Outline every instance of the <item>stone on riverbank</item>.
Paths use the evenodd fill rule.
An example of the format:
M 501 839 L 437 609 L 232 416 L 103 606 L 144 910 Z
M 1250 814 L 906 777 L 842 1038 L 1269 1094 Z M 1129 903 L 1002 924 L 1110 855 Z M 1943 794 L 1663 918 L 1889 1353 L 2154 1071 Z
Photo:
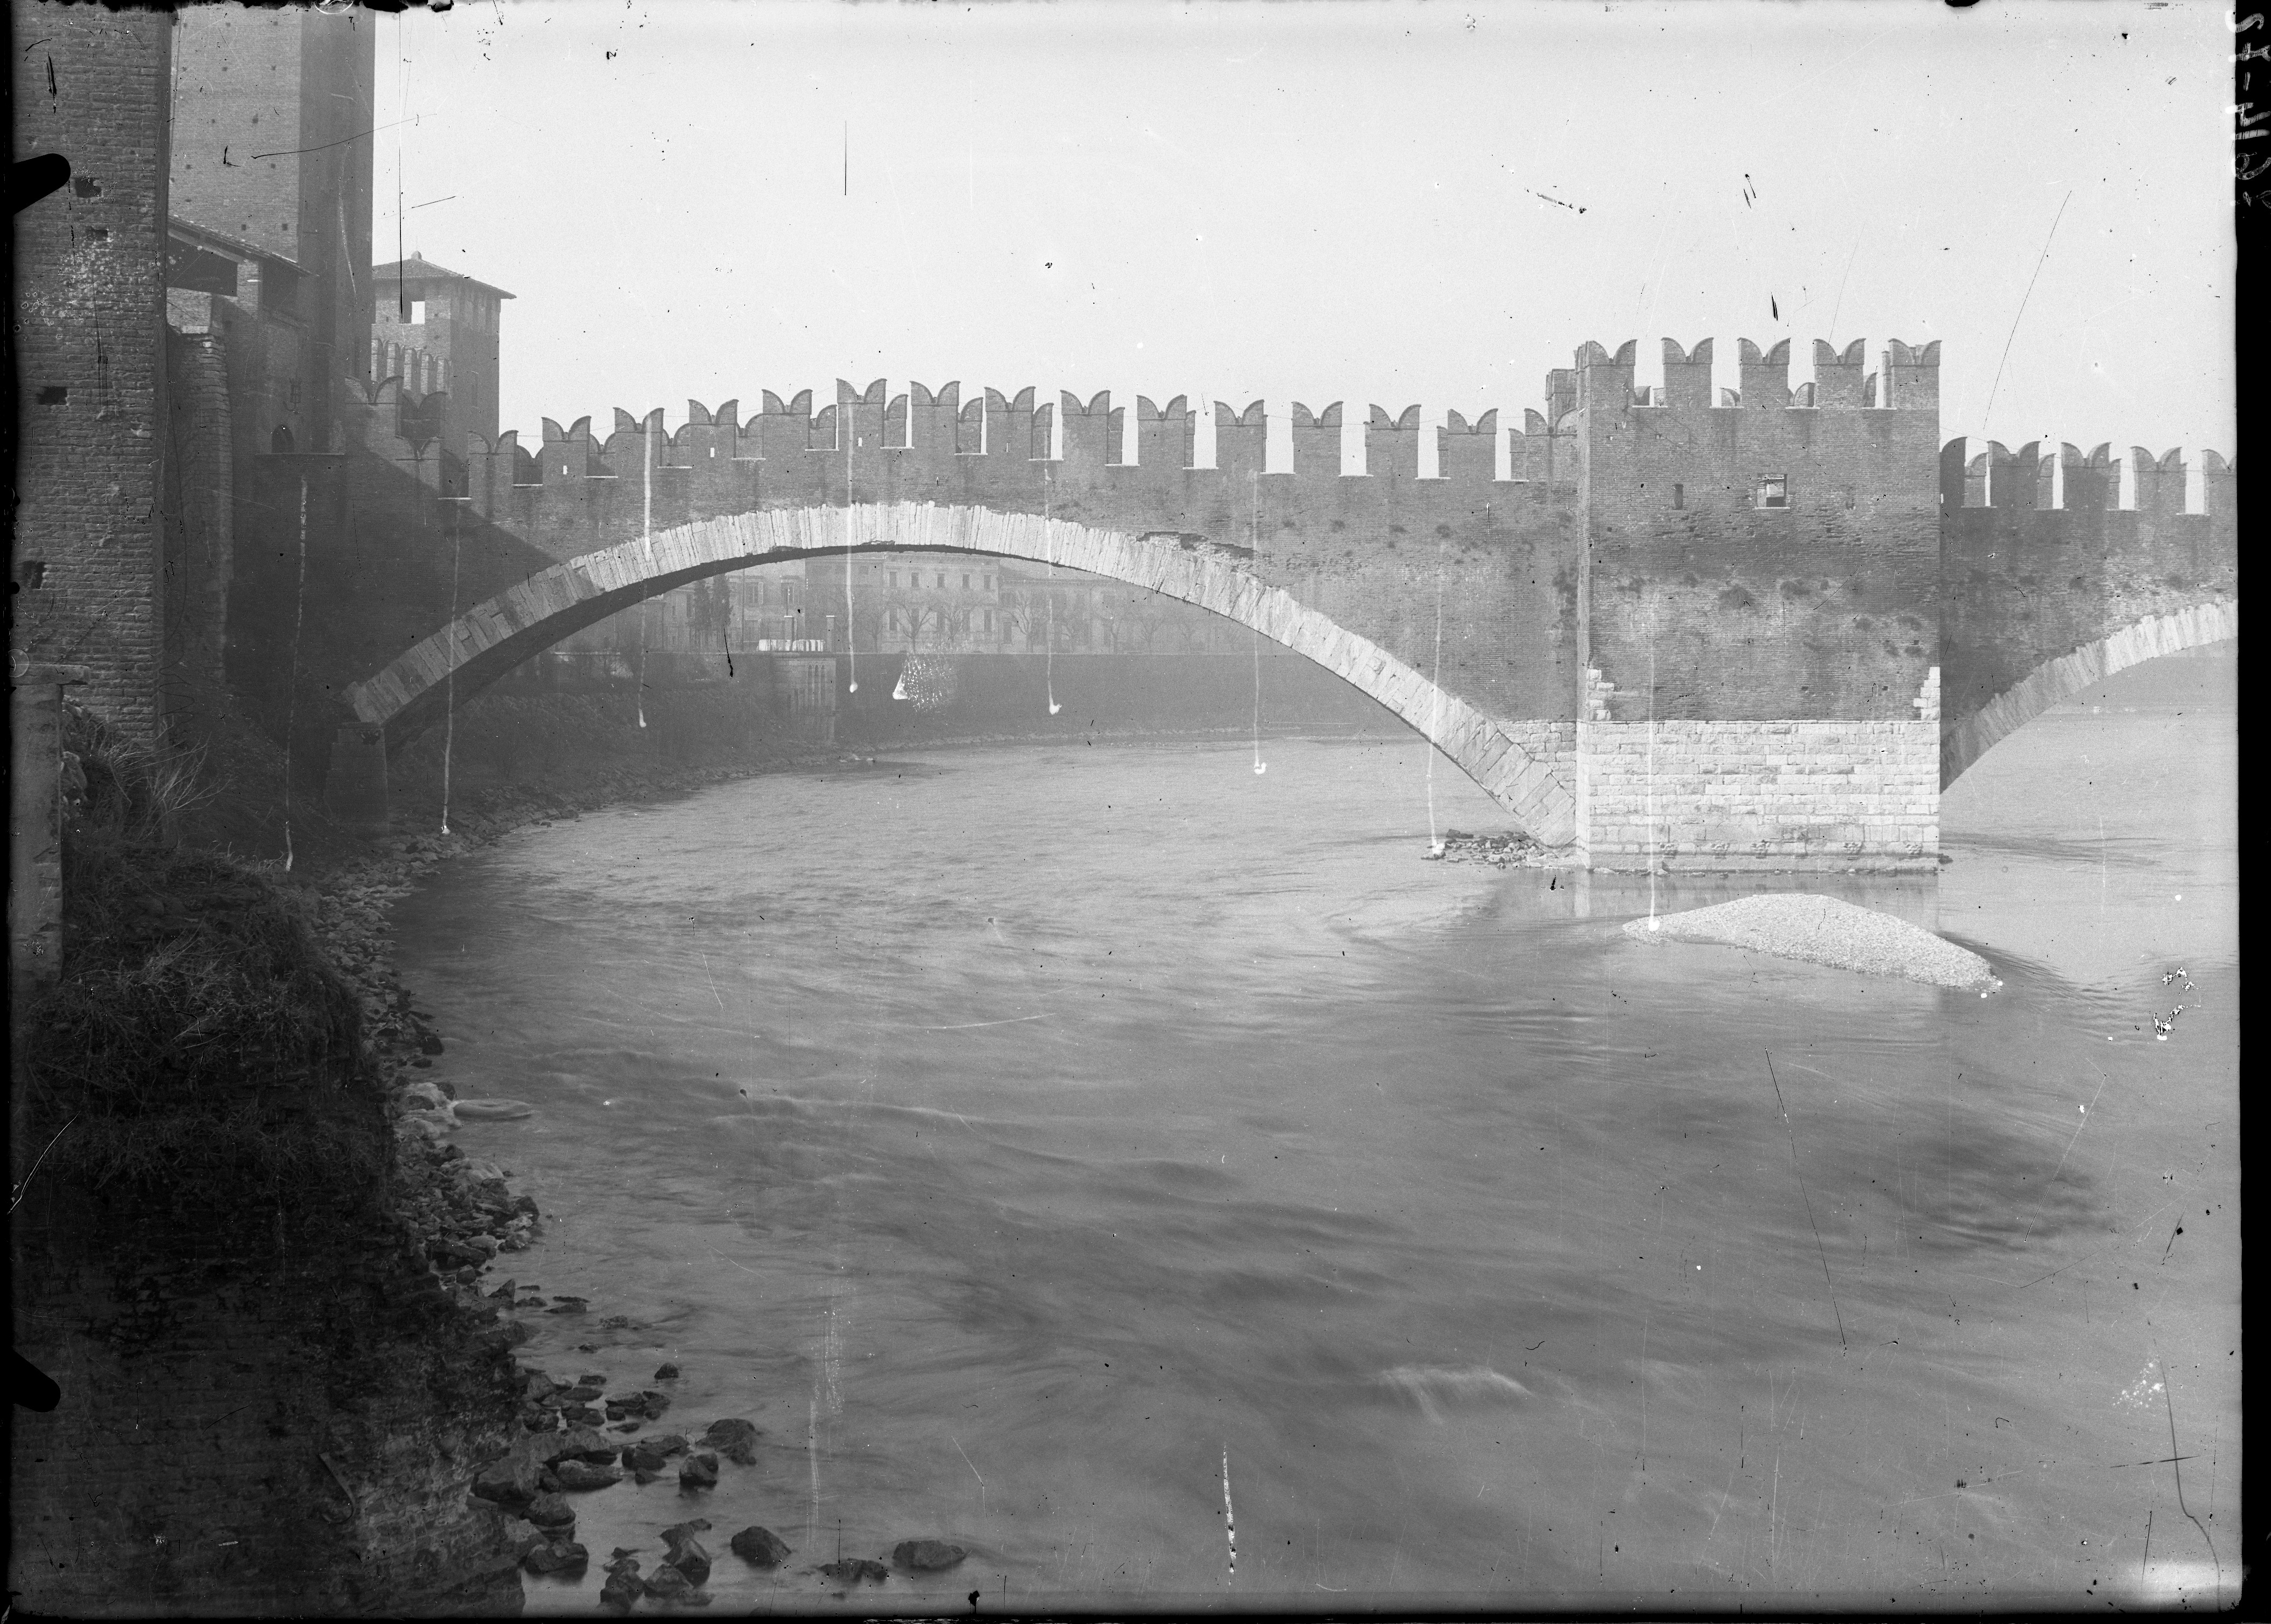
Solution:
M 624 1554 L 611 1561 L 607 1569 L 607 1577 L 601 1589 L 600 1598 L 602 1605 L 628 1612 L 644 1592 L 644 1586 L 640 1577 L 640 1565 L 636 1559 Z
M 644 1582 L 644 1594 L 662 1601 L 699 1605 L 708 1602 L 708 1597 L 696 1594 L 695 1583 L 680 1568 L 666 1561 L 659 1566 Z
M 541 1437 L 534 1441 L 534 1457 L 547 1467 L 570 1458 L 595 1464 L 611 1464 L 616 1457 L 618 1448 L 590 1427 L 575 1427 L 564 1432 Z
M 821 1565 L 820 1573 L 842 1585 L 850 1586 L 864 1581 L 882 1583 L 888 1581 L 889 1572 L 883 1564 L 866 1558 L 846 1558 Z
M 693 1456 L 680 1467 L 680 1483 L 682 1494 L 714 1488 L 718 1480 L 718 1456 L 706 1452 Z
M 524 1515 L 526 1520 L 540 1530 L 554 1530 L 573 1527 L 577 1515 L 559 1492 L 539 1494 L 528 1506 Z
M 448 1108 L 458 1121 L 510 1121 L 529 1117 L 534 1114 L 534 1107 L 522 1101 L 506 1099 L 461 1099 L 451 1103 Z
M 1657 918 L 1633 920 L 1623 927 L 1627 935 L 1644 942 L 1678 942 L 1726 945 L 1800 961 L 1984 994 L 2001 985 L 1984 959 L 1905 920 L 1830 897 L 1803 893 L 1770 893 Z
M 660 1531 L 669 1553 L 665 1561 L 666 1564 L 679 1569 L 694 1586 L 704 1583 L 711 1570 L 711 1558 L 696 1537 L 696 1531 L 706 1531 L 711 1526 L 707 1520 L 698 1518 Z
M 737 1555 L 756 1567 L 770 1568 L 777 1566 L 791 1553 L 792 1548 L 769 1530 L 758 1525 L 753 1525 L 732 1535 L 728 1546 Z
M 704 1447 L 716 1450 L 740 1464 L 751 1465 L 755 1464 L 755 1449 L 758 1429 L 746 1419 L 728 1418 L 713 1421 L 701 1441 Z
M 581 1574 L 588 1566 L 588 1552 L 585 1546 L 571 1540 L 555 1541 L 538 1539 L 531 1542 L 522 1556 L 522 1566 L 530 1573 L 572 1577 Z
M 474 1496 L 504 1506 L 526 1505 L 539 1497 L 540 1463 L 524 1455 L 515 1453 L 482 1468 L 474 1479 L 470 1491 Z
M 571 1458 L 560 1461 L 552 1468 L 563 1491 L 585 1492 L 610 1486 L 621 1481 L 622 1474 L 619 1469 L 611 1465 L 597 1465 L 585 1461 Z
M 934 1538 L 921 1538 L 900 1542 L 893 1550 L 893 1562 L 900 1568 L 914 1571 L 937 1571 L 949 1568 L 965 1559 L 968 1553 L 961 1546 Z

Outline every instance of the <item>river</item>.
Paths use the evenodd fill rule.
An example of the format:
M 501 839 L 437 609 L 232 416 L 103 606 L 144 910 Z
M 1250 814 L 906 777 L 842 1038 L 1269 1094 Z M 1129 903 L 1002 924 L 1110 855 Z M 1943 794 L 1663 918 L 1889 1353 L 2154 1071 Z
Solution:
M 955 749 L 743 782 L 521 832 L 452 867 L 398 913 L 402 972 L 450 1042 L 432 1076 L 538 1108 L 458 1136 L 537 1196 L 547 1233 L 509 1272 L 593 1304 L 587 1316 L 532 1315 L 528 1363 L 637 1389 L 666 1360 L 684 1369 L 663 1432 L 742 1414 L 764 1429 L 758 1462 L 690 1501 L 671 1477 L 577 1498 L 592 1568 L 581 1582 L 526 1581 L 532 1613 L 590 1612 L 610 1547 L 659 1555 L 661 1525 L 706 1516 L 719 1607 L 1008 1608 L 2088 1605 L 2234 1591 L 2240 1477 L 2235 660 L 2186 659 L 2127 673 L 2014 734 L 1948 793 L 1939 883 L 1806 882 L 1926 920 L 1990 957 L 2006 986 L 1986 999 L 1700 946 L 1634 944 L 1617 927 L 1649 905 L 1645 883 L 1421 860 L 1430 824 L 1505 826 L 1479 790 L 1401 737 L 1248 743 L 1126 742 Z M 969 1549 L 960 1568 L 834 1599 L 811 1565 L 934 1534 Z M 756 1573 L 724 1550 L 752 1522 L 796 1547 L 782 1570 Z M 1668 908 L 1739 893 L 1692 881 L 1658 895 Z

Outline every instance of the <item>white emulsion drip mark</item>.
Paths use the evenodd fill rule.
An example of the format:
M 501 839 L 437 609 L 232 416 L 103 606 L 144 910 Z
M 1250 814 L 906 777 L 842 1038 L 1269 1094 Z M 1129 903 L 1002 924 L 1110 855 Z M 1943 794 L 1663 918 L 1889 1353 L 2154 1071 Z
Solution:
M 452 570 L 450 614 L 453 644 L 445 687 L 445 734 L 440 823 L 440 834 L 449 836 L 448 813 L 450 802 L 454 737 L 454 682 L 462 648 L 462 632 L 458 628 L 462 531 L 451 514 Z
M 655 432 L 659 424 L 652 413 L 643 429 L 643 541 L 645 566 L 650 578 L 652 573 L 653 555 L 652 528 L 652 474 L 656 454 Z M 649 597 L 643 592 L 639 603 L 639 644 L 636 697 L 637 726 L 644 731 L 648 726 L 644 709 L 649 621 L 648 607 Z
M 1048 585 L 1046 589 L 1047 624 L 1045 649 L 1045 684 L 1049 714 L 1054 717 L 1062 709 L 1054 697 L 1053 672 L 1055 595 L 1054 590 L 1054 535 L 1050 514 L 1049 473 L 1045 465 L 1042 473 L 1044 490 L 1043 510 L 1045 543 L 1046 549 L 1046 570 Z
M 847 693 L 857 694 L 859 688 L 856 672 L 856 633 L 853 626 L 853 570 L 852 516 L 853 505 L 853 466 L 857 425 L 856 406 L 848 404 L 843 409 L 850 421 L 840 430 L 845 436 L 845 642 L 849 657 Z M 892 697 L 904 700 L 904 674 Z
M 1267 764 L 1262 758 L 1260 748 L 1261 682 L 1261 634 L 1258 627 L 1254 629 L 1253 661 L 1254 719 L 1254 754 L 1253 772 L 1258 776 L 1267 772 Z
M 1222 1479 L 1225 1504 L 1225 1530 L 1228 1545 L 1228 1567 L 1226 1582 L 1235 1579 L 1236 1551 L 1234 1525 L 1226 1443 L 1222 1454 Z
M 1446 567 L 1443 555 L 1445 543 L 1439 540 L 1438 591 L 1435 615 L 1432 711 L 1426 759 L 1426 786 L 1431 853 L 1438 857 L 1444 852 L 1446 843 L 1438 834 L 1433 783 L 1434 761 L 1438 749 L 1437 741 L 1440 736 L 1442 692 L 1441 685 L 1441 663 L 1443 603 Z

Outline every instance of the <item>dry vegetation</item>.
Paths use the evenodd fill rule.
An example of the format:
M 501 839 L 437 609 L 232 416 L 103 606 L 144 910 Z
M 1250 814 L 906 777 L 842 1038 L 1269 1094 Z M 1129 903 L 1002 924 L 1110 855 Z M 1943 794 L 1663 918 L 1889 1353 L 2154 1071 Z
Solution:
M 44 1151 L 40 1176 L 93 1184 L 157 1182 L 216 1192 L 309 1181 L 363 1182 L 381 1171 L 385 1139 L 378 1087 L 363 1066 L 357 1001 L 312 936 L 305 901 L 272 866 L 180 846 L 179 827 L 208 801 L 193 753 L 165 754 L 136 746 L 76 707 L 65 714 L 67 815 L 64 838 L 65 976 L 25 1011 L 16 1179 Z

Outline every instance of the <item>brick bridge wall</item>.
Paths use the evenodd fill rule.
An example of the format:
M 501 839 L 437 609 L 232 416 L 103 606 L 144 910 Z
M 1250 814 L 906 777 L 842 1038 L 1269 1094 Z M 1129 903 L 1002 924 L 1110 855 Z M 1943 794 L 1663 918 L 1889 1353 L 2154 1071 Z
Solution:
M 1441 678 L 1445 689 L 1496 716 L 1574 721 L 1581 689 L 1575 602 L 1582 551 L 1570 438 L 1534 413 L 1510 436 L 1512 478 L 1496 479 L 1497 413 L 1437 430 L 1440 477 L 1418 478 L 1419 410 L 1371 412 L 1364 474 L 1341 473 L 1341 407 L 1292 406 L 1293 466 L 1264 467 L 1265 408 L 1216 406 L 1217 467 L 1191 467 L 1196 415 L 1184 400 L 1136 402 L 1136 464 L 1108 461 L 1106 431 L 1125 420 L 1106 394 L 1036 406 L 1032 389 L 961 401 L 958 384 L 886 399 L 881 383 L 861 391 L 838 382 L 838 403 L 813 413 L 809 391 L 786 403 L 771 392 L 745 423 L 733 402 L 713 411 L 694 402 L 676 433 L 620 410 L 604 439 L 582 418 L 566 428 L 547 419 L 539 445 L 525 449 L 511 430 L 491 444 L 473 439 L 462 467 L 387 430 L 403 404 L 392 381 L 377 387 L 369 448 L 443 498 L 463 495 L 468 516 L 563 560 L 641 533 L 650 433 L 653 436 L 652 523 L 658 532 L 696 519 L 763 510 L 917 501 L 1036 514 L 1121 532 L 1186 532 L 1250 550 L 1255 571 L 1329 619 L 1430 674 L 1436 668 L 1435 607 L 1442 601 Z M 1061 413 L 1063 455 L 1048 456 Z
M 2027 444 L 2014 452 L 1996 443 L 1959 438 L 1949 441 L 1940 457 L 1942 553 L 1941 644 L 1947 749 L 1942 764 L 1943 782 L 1952 780 L 2000 734 L 1999 728 L 1966 726 L 2039 671 L 2128 629 L 2201 605 L 2237 602 L 2237 469 L 2211 450 L 2201 454 L 2195 508 L 2187 509 L 2192 472 L 2176 450 L 2156 457 L 2141 446 L 2118 456 L 2105 444 L 2085 455 L 2072 445 Z
M 640 532 L 740 511 L 916 502 L 1047 515 L 1101 528 L 1203 536 L 1316 613 L 1432 675 L 1441 602 L 1442 688 L 1493 718 L 1574 723 L 1581 845 L 1593 862 L 1932 864 L 1944 736 L 2042 664 L 2139 618 L 2237 591 L 2231 470 L 2209 452 L 2206 511 L 2185 513 L 2181 460 L 2140 455 L 2133 511 L 2102 495 L 2073 455 L 2058 509 L 2035 500 L 2035 462 L 1992 449 L 2019 471 L 1971 480 L 1997 497 L 1984 517 L 1965 508 L 1962 443 L 1939 445 L 1939 346 L 1888 341 L 1872 370 L 1865 343 L 1814 346 L 1814 382 L 1791 389 L 1788 346 L 1741 345 L 1740 387 L 1711 399 L 1711 345 L 1688 351 L 1667 340 L 1663 387 L 1634 387 L 1634 346 L 1587 346 L 1547 380 L 1548 411 L 1505 433 L 1507 478 L 1500 479 L 1497 414 L 1438 430 L 1438 476 L 1418 478 L 1418 410 L 1370 413 L 1362 474 L 1341 473 L 1341 407 L 1292 406 L 1291 467 L 1267 465 L 1265 409 L 1215 404 L 1216 467 L 1194 467 L 1197 416 L 1186 401 L 1136 401 L 1133 463 L 1112 460 L 1128 422 L 1107 394 L 1037 405 L 1034 392 L 838 385 L 833 406 L 766 392 L 756 415 L 692 403 L 679 430 L 617 410 L 612 434 L 547 420 L 534 448 L 510 432 L 454 463 L 385 430 L 428 413 L 383 384 L 370 403 L 371 449 L 447 504 L 555 558 L 578 557 Z M 2044 572 L 2059 560 L 2068 573 L 2046 607 Z

